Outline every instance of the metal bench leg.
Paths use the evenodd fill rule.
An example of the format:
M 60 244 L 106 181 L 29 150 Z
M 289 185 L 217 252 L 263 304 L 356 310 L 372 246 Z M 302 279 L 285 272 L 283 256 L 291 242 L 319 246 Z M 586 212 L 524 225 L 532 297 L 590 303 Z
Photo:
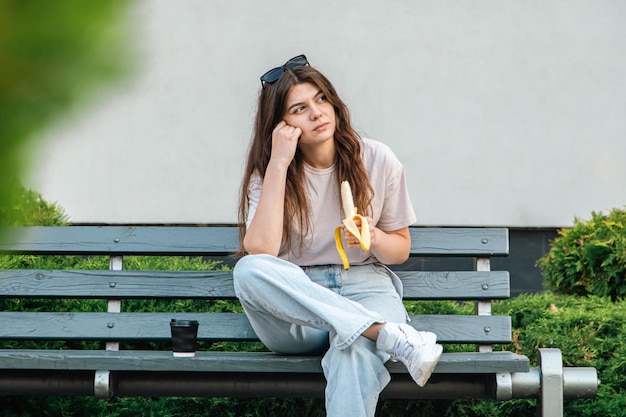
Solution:
M 563 368 L 561 351 L 558 349 L 545 348 L 539 349 L 537 359 L 537 365 L 541 370 L 541 391 L 537 403 L 539 415 L 543 417 L 563 417 Z
M 96 398 L 101 399 L 109 399 L 112 397 L 111 378 L 111 372 L 107 370 L 101 370 L 99 371 L 95 371 L 94 382 L 94 394 Z
M 114 396 L 112 385 L 112 379 L 113 377 L 110 371 L 106 370 L 96 370 L 94 378 L 94 394 L 97 399 L 110 399 Z M 109 269 L 117 271 L 123 270 L 123 256 L 115 255 L 110 257 L 110 262 Z M 107 311 L 110 313 L 121 313 L 121 300 L 117 299 L 109 299 L 107 303 Z M 113 342 L 106 342 L 106 350 L 118 351 L 121 343 L 113 341 Z

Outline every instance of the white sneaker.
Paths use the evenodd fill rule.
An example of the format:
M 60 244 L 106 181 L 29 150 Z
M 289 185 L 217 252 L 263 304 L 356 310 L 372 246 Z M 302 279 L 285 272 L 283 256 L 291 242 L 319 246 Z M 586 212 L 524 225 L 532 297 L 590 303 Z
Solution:
M 400 360 L 407 368 L 410 374 L 414 380 L 420 387 L 424 386 L 430 377 L 440 358 L 443 350 L 442 346 L 436 343 L 436 334 L 426 331 L 418 331 L 409 325 L 404 323 L 399 324 L 395 323 L 386 323 L 380 332 L 377 342 L 377 348 L 386 352 L 392 356 L 392 360 Z

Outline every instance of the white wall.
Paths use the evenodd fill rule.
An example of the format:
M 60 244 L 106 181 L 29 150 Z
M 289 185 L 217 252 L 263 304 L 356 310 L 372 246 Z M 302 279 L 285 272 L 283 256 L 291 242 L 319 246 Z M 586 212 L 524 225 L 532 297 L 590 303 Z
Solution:
M 569 226 L 575 216 L 588 217 L 591 210 L 605 210 L 626 205 L 626 10 L 626 2 L 618 0 L 498 0 L 458 1 L 424 0 L 212 1 L 144 0 L 137 3 L 133 13 L 138 60 L 135 74 L 40 140 L 28 184 L 65 208 L 73 222 L 140 223 L 234 223 L 241 171 L 251 131 L 260 74 L 301 52 L 332 80 L 353 113 L 353 122 L 361 134 L 388 143 L 405 165 L 420 225 L 492 225 L 540 227 Z

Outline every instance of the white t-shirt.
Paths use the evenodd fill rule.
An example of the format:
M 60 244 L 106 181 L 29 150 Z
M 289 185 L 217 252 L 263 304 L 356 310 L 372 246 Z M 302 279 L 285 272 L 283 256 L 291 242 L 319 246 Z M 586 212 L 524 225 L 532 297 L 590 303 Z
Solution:
M 334 166 L 324 169 L 317 169 L 305 164 L 306 185 L 311 213 L 310 228 L 301 251 L 299 244 L 299 232 L 292 227 L 291 247 L 282 247 L 279 257 L 301 266 L 336 264 L 340 265 L 342 262 L 335 245 L 334 231 L 341 223 L 343 216 Z M 392 231 L 406 227 L 415 222 L 416 218 L 406 185 L 404 167 L 386 144 L 369 139 L 362 138 L 362 159 L 374 192 L 370 214 L 376 227 L 384 231 Z M 255 213 L 261 193 L 262 181 L 259 175 L 253 175 L 248 192 L 250 206 L 247 224 L 249 225 Z M 379 261 L 369 252 L 365 252 L 358 248 L 348 249 L 344 243 L 349 261 L 351 265 L 367 264 Z

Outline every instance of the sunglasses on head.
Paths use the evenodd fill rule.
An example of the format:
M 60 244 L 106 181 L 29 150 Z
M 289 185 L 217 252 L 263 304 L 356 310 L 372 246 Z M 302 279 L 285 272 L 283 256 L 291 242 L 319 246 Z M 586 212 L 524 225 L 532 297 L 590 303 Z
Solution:
M 263 88 L 267 84 L 271 84 L 277 81 L 287 68 L 294 68 L 302 66 L 309 65 L 309 63 L 305 55 L 304 54 L 296 56 L 290 59 L 282 66 L 271 69 L 261 76 L 260 78 Z

